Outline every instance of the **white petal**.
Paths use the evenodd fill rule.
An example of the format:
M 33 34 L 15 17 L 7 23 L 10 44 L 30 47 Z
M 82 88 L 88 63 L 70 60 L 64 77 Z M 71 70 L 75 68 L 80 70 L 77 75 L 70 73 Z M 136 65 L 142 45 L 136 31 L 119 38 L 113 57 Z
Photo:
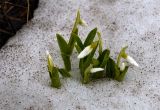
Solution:
M 92 73 L 99 72 L 105 70 L 102 68 L 93 68 L 89 71 Z
M 126 59 L 127 59 L 127 61 L 133 65 L 137 66 L 138 67 L 139 67 L 138 63 L 130 56 L 128 55 Z
M 79 59 L 83 58 L 89 54 L 90 54 L 93 49 L 91 46 L 92 45 L 90 45 L 86 47 L 78 56 Z
M 121 71 L 123 71 L 125 69 L 126 65 L 124 62 L 119 65 L 121 66 L 119 66 Z

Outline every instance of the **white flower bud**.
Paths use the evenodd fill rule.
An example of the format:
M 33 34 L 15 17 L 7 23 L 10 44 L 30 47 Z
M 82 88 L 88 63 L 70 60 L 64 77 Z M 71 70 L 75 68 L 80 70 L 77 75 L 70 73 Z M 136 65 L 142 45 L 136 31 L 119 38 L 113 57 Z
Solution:
M 79 59 L 83 58 L 92 52 L 93 48 L 90 44 L 89 46 L 85 47 L 84 49 L 78 56 Z
M 49 71 L 51 71 L 53 66 L 54 66 L 52 57 L 51 56 L 49 53 L 48 49 L 46 52 L 48 61 L 48 65 Z
M 123 62 L 123 64 L 122 62 L 119 66 L 121 71 L 123 71 L 125 69 L 126 65 L 127 64 Z
M 102 68 L 93 68 L 89 71 L 92 73 L 103 71 L 105 70 Z
M 126 60 L 133 65 L 134 65 L 138 67 L 139 67 L 138 63 L 130 56 L 128 54 Z

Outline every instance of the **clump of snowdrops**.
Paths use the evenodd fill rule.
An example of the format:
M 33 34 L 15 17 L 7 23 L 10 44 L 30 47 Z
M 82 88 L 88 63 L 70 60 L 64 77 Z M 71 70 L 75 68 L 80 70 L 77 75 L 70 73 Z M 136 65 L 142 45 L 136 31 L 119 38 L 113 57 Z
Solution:
M 64 64 L 64 68 L 58 68 L 58 67 L 54 65 L 53 60 L 51 56 L 48 51 L 46 52 L 48 61 L 48 70 L 51 81 L 51 86 L 56 88 L 60 88 L 61 87 L 60 74 L 64 77 L 71 77 L 70 73 L 71 69 L 71 62 L 70 58 L 73 52 L 73 49 L 76 48 L 76 49 L 79 54 L 77 57 L 79 60 L 79 67 L 83 85 L 84 84 L 86 84 L 93 80 L 103 78 L 108 78 L 106 77 L 119 81 L 123 81 L 125 77 L 129 67 L 129 63 L 138 67 L 139 66 L 135 60 L 130 56 L 126 53 L 127 46 L 122 48 L 115 62 L 110 56 L 110 50 L 108 49 L 103 49 L 102 45 L 102 41 L 101 34 L 98 30 L 99 29 L 95 28 L 89 32 L 84 42 L 80 39 L 78 32 L 78 26 L 85 26 L 87 25 L 85 21 L 80 17 L 80 13 L 78 10 L 76 18 L 72 31 L 70 35 L 70 38 L 68 42 L 59 34 L 56 34 L 57 39 L 60 51 L 61 51 L 61 56 L 63 60 Z M 96 59 L 95 54 L 98 49 L 98 56 Z M 95 40 L 95 37 L 98 37 L 98 40 Z

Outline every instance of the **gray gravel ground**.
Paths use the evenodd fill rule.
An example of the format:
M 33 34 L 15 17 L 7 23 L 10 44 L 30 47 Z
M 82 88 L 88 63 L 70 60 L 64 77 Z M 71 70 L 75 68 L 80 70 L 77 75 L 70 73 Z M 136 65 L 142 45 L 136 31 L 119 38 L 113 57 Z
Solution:
M 8 42 L 0 51 L 0 109 L 3 110 L 75 110 L 149 110 L 156 110 L 160 109 L 160 33 L 160 0 L 40 0 L 39 8 L 36 10 L 34 19 L 25 26 L 12 38 Z M 49 85 L 50 81 L 47 70 L 45 51 L 49 50 L 54 58 L 54 62 L 62 68 L 63 64 L 60 56 L 60 52 L 56 40 L 55 35 L 58 31 L 68 39 L 73 25 L 73 21 L 75 17 L 76 11 L 79 7 L 82 16 L 89 26 L 84 28 L 80 28 L 80 34 L 83 40 L 88 32 L 95 27 L 98 27 L 102 34 L 105 46 L 110 48 L 112 52 L 111 54 L 113 58 L 115 58 L 123 45 L 129 45 L 127 52 L 136 59 L 140 66 L 140 68 L 132 67 L 129 70 L 125 80 L 121 83 L 109 79 L 105 79 L 93 82 L 87 85 L 83 85 L 80 83 L 77 55 L 76 51 L 71 59 L 75 60 L 72 62 L 73 66 L 72 73 L 73 77 L 69 79 L 62 79 L 62 88 L 58 90 L 50 87 Z

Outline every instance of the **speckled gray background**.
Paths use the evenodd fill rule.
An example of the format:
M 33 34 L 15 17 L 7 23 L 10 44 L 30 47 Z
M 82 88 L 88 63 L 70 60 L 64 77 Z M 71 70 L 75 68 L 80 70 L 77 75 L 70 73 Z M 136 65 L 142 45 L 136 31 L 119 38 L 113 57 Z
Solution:
M 3 110 L 75 110 L 132 110 L 156 110 L 160 109 L 160 0 L 40 0 L 39 8 L 36 10 L 34 19 L 25 26 L 12 38 L 8 42 L 0 51 L 0 109 Z M 91 28 L 98 27 L 102 34 L 104 41 L 104 46 L 109 47 L 112 51 L 111 56 L 115 58 L 123 45 L 129 45 L 127 52 L 136 59 L 140 66 L 140 68 L 132 67 L 129 70 L 126 79 L 121 83 L 111 80 L 105 79 L 93 82 L 87 85 L 82 85 L 80 82 L 78 67 L 78 61 L 76 58 L 77 54 L 75 51 L 72 58 L 73 60 L 73 67 L 72 71 L 73 77 L 69 79 L 62 79 L 62 88 L 58 90 L 50 87 L 48 82 L 50 82 L 46 66 L 45 50 L 49 50 L 54 58 L 54 62 L 62 68 L 63 64 L 59 52 L 58 46 L 55 37 L 56 32 L 59 32 L 64 35 L 68 39 L 73 25 L 73 21 L 75 17 L 76 11 L 79 7 L 82 17 L 88 23 L 89 27 L 81 28 L 80 34 L 83 40 Z

